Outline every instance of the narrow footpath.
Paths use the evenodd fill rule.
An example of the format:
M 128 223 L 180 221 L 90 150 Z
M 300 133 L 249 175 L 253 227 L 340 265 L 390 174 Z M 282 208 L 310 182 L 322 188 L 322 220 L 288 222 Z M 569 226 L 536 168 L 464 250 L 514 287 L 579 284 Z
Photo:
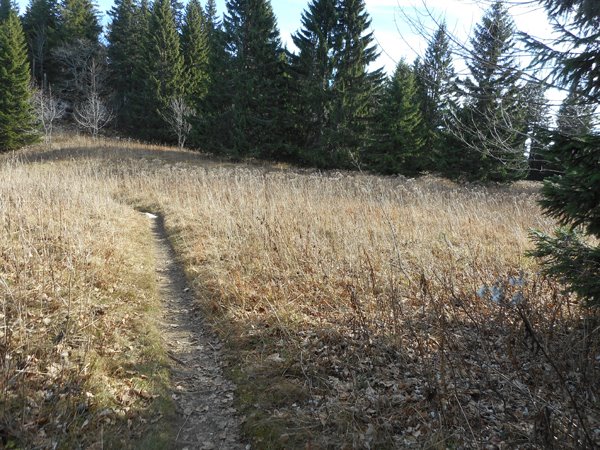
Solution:
M 145 213 L 150 222 L 154 236 L 157 266 L 157 275 L 165 312 L 162 325 L 164 341 L 172 362 L 173 397 L 177 408 L 177 436 L 172 448 L 176 449 L 227 450 L 247 450 L 251 447 L 243 443 L 240 436 L 240 418 L 233 404 L 234 386 L 223 375 L 221 350 L 222 344 L 217 337 L 206 329 L 202 315 L 196 306 L 182 269 L 177 263 L 174 250 L 166 235 L 163 218 L 149 213 Z

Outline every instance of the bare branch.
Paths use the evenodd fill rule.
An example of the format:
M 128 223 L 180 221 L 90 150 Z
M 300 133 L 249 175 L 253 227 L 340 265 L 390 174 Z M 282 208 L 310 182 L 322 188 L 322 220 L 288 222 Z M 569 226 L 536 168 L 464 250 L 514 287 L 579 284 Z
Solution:
M 92 135 L 95 141 L 100 130 L 110 123 L 113 117 L 112 111 L 108 108 L 106 106 L 96 93 L 91 93 L 85 101 L 76 107 L 74 117 L 77 124 L 82 128 L 88 131 Z
M 166 111 L 160 113 L 161 116 L 170 127 L 172 132 L 177 136 L 179 148 L 183 148 L 188 137 L 192 127 L 189 119 L 196 113 L 191 107 L 189 107 L 183 98 L 179 97 L 173 99 L 172 99 Z
M 52 138 L 54 124 L 56 121 L 64 117 L 66 110 L 65 104 L 54 97 L 50 91 L 46 92 L 40 89 L 34 91 L 33 100 L 34 109 L 35 109 L 38 120 L 44 131 L 45 143 L 50 145 Z

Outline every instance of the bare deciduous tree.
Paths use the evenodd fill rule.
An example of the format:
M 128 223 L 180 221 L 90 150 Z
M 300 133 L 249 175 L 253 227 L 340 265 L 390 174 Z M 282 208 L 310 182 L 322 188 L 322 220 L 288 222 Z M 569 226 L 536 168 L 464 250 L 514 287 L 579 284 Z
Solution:
M 82 77 L 82 87 L 86 97 L 75 107 L 74 118 L 77 124 L 91 134 L 95 140 L 100 130 L 109 124 L 113 117 L 113 111 L 106 104 L 103 100 L 101 94 L 103 84 L 106 78 L 105 65 L 101 59 L 96 57 L 92 57 L 86 61 L 85 72 Z
M 64 103 L 55 98 L 50 91 L 46 92 L 42 90 L 36 90 L 33 98 L 34 106 L 40 124 L 44 131 L 45 143 L 50 145 L 52 138 L 54 123 L 65 115 L 66 108 Z
M 97 88 L 106 77 L 106 72 L 102 63 L 103 59 L 103 53 L 96 44 L 85 40 L 76 40 L 75 42 L 59 47 L 52 52 L 54 58 L 57 62 L 63 75 L 63 79 L 60 83 L 61 97 L 75 104 L 85 100 L 89 95 L 91 85 Z
M 96 139 L 100 130 L 110 123 L 113 117 L 112 111 L 106 106 L 97 93 L 91 92 L 87 99 L 76 107 L 74 115 L 74 119 L 79 126 L 87 131 Z
M 179 97 L 171 100 L 166 111 L 160 113 L 162 117 L 167 123 L 173 132 L 177 136 L 178 142 L 178 147 L 183 148 L 192 127 L 189 119 L 194 115 L 194 110 L 188 106 L 184 99 Z

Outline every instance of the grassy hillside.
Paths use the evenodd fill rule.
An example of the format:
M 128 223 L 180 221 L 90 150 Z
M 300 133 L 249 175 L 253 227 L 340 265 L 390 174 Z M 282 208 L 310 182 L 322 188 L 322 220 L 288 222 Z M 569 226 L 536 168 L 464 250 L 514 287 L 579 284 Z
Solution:
M 509 187 L 460 186 L 434 178 L 411 180 L 356 174 L 303 172 L 274 167 L 222 164 L 190 153 L 117 142 L 90 143 L 71 141 L 50 152 L 34 151 L 4 158 L 0 167 L 0 314 L 1 388 L 0 431 L 4 445 L 72 448 L 72 443 L 129 445 L 151 428 L 159 435 L 158 448 L 170 439 L 167 361 L 154 323 L 160 313 L 149 246 L 149 228 L 135 209 L 162 212 L 169 234 L 211 325 L 226 340 L 230 375 L 238 384 L 237 398 L 245 415 L 245 431 L 258 448 L 454 448 L 458 447 L 582 445 L 585 437 L 600 440 L 600 415 L 597 400 L 600 369 L 597 320 L 586 315 L 561 286 L 537 275 L 535 261 L 527 258 L 529 228 L 551 229 L 554 225 L 537 209 L 537 185 L 519 184 Z

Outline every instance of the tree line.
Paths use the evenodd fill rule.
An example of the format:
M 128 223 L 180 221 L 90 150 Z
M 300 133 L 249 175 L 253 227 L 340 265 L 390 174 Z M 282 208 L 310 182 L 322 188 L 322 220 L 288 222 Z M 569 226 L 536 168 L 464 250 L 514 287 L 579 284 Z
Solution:
M 297 50 L 289 51 L 282 43 L 270 0 L 228 0 L 222 20 L 217 14 L 215 0 L 190 0 L 185 7 L 175 0 L 117 0 L 109 13 L 110 21 L 103 40 L 98 11 L 90 0 L 31 0 L 19 21 L 12 0 L 1 0 L 2 56 L 14 65 L 1 85 L 16 105 L 6 108 L 6 137 L 0 140 L 0 147 L 13 149 L 35 138 L 36 126 L 51 131 L 52 119 L 66 113 L 77 124 L 95 134 L 108 125 L 121 134 L 145 140 L 185 145 L 236 159 L 250 157 L 287 161 L 322 168 L 363 168 L 387 174 L 417 175 L 428 171 L 452 178 L 487 181 L 509 181 L 526 177 L 541 178 L 562 169 L 552 155 L 553 137 L 545 84 L 526 79 L 515 55 L 516 29 L 504 2 L 493 2 L 471 35 L 467 76 L 458 77 L 454 68 L 456 51 L 443 23 L 431 37 L 425 54 L 411 63 L 401 60 L 391 78 L 373 67 L 379 55 L 370 26 L 371 22 L 363 0 L 310 0 L 301 18 L 301 28 L 291 37 Z M 573 89 L 559 111 L 557 123 L 559 133 L 586 133 L 593 129 L 593 110 Z M 37 88 L 33 102 L 26 71 Z

